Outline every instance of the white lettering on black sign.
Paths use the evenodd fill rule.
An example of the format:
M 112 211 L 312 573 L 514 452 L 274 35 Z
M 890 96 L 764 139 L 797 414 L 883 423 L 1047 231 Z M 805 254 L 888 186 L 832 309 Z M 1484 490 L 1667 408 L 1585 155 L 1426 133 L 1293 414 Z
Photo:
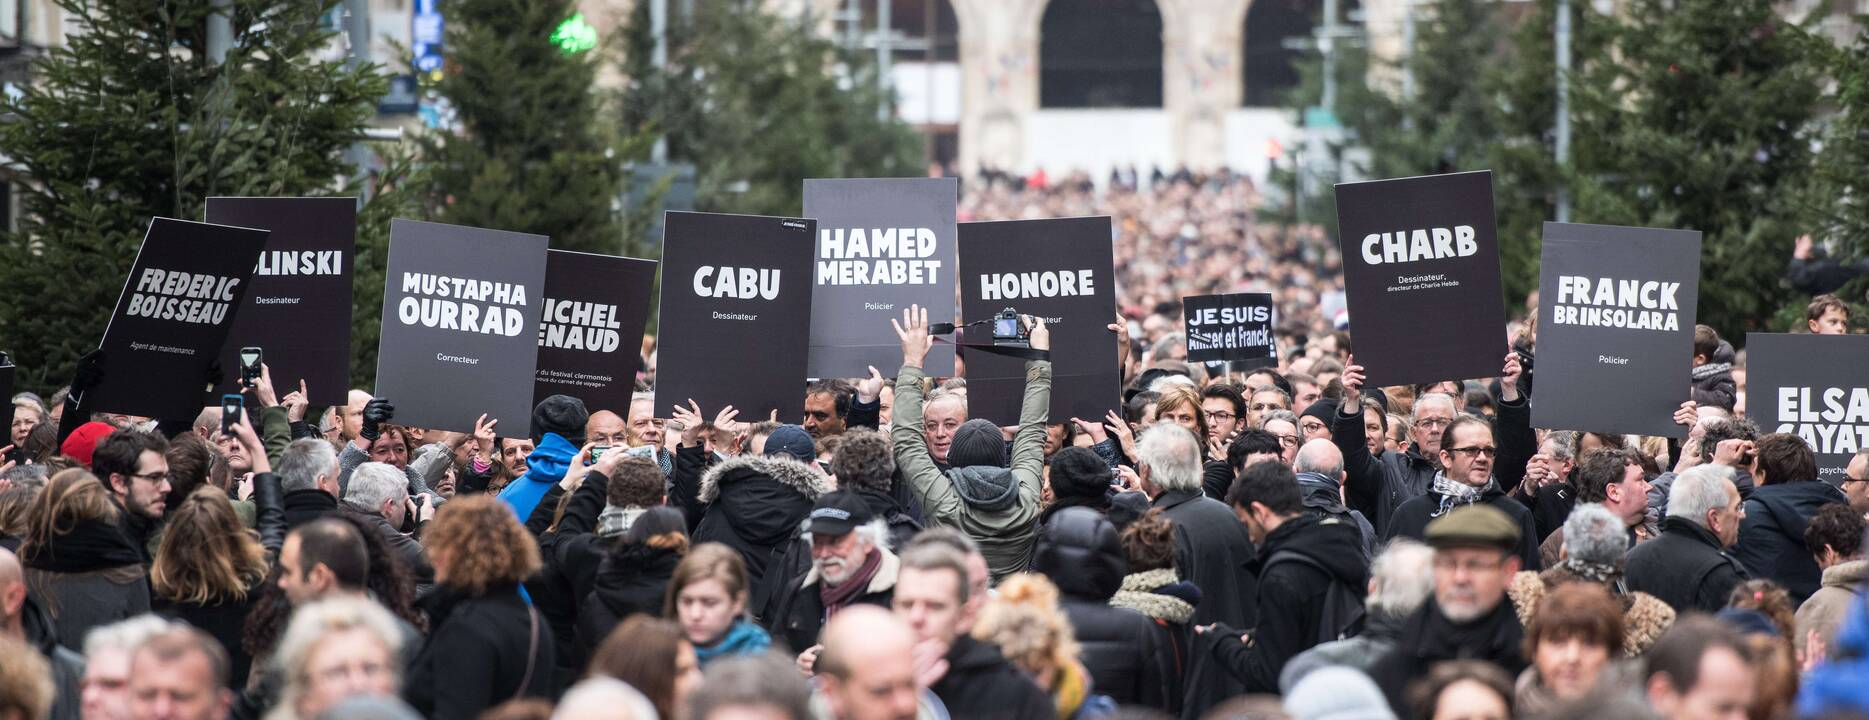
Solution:
M 693 279 L 693 290 L 697 296 L 706 297 L 745 299 L 761 298 L 769 301 L 777 299 L 779 293 L 781 270 L 767 269 L 702 266 L 696 272 Z
M 981 274 L 981 299 L 991 301 L 1044 297 L 1052 298 L 1066 296 L 1089 296 L 1095 294 L 1092 269 L 1077 270 L 988 274 Z
M 616 305 L 549 299 L 544 301 L 538 346 L 608 353 L 616 350 L 620 343 Z
M 404 273 L 401 286 L 404 297 L 398 302 L 397 317 L 401 324 L 505 336 L 517 336 L 523 331 L 524 319 L 520 309 L 527 305 L 525 287 L 519 284 L 434 275 L 425 273 Z
M 930 258 L 936 253 L 936 239 L 932 229 L 924 228 L 834 228 L 826 228 L 819 231 L 816 284 L 821 285 L 927 285 L 936 283 L 942 261 Z
M 1371 265 L 1388 264 L 1470 256 L 1477 252 L 1475 229 L 1469 225 L 1459 225 L 1451 228 L 1445 227 L 1426 228 L 1369 234 L 1362 240 L 1361 249 L 1364 261 Z
M 1682 283 L 1573 276 L 1567 275 L 1558 277 L 1558 297 L 1553 309 L 1552 322 L 1559 324 L 1673 332 L 1680 330 L 1678 292 Z
M 261 254 L 255 271 L 256 275 L 266 276 L 283 275 L 342 275 L 342 251 L 266 251 Z
M 241 278 L 146 268 L 138 279 L 127 310 L 127 316 L 201 324 L 219 325 L 226 319 L 228 307 L 234 299 Z
M 1774 432 L 1796 434 L 1806 441 L 1817 454 L 1853 454 L 1869 445 L 1869 389 L 1855 388 L 1779 387 L 1777 391 L 1777 418 L 1780 422 Z

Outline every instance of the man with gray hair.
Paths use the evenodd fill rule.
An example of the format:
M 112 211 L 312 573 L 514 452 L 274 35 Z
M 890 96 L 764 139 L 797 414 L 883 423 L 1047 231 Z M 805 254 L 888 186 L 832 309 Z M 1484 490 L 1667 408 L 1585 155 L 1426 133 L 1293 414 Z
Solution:
M 860 604 L 891 607 L 899 566 L 898 557 L 890 551 L 888 524 L 874 515 L 865 501 L 852 491 L 836 491 L 819 496 L 802 529 L 811 546 L 812 565 L 804 576 L 778 591 L 777 612 L 767 617 L 775 635 L 783 638 L 790 647 L 803 649 L 797 659 L 800 670 L 810 670 L 820 650 L 818 638 L 825 621 L 843 609 Z
M 1419 609 L 1433 590 L 1433 549 L 1422 543 L 1403 537 L 1390 542 L 1372 563 L 1368 594 L 1365 601 L 1367 613 L 1363 631 L 1355 637 L 1322 644 L 1301 653 L 1288 662 L 1279 677 L 1280 693 L 1287 693 L 1310 672 L 1329 666 L 1347 666 L 1365 673 L 1376 659 L 1393 649 L 1401 633 L 1403 623 Z
M 83 640 L 84 668 L 81 682 L 82 716 L 86 718 L 121 718 L 129 716 L 129 690 L 131 661 L 136 649 L 148 639 L 169 630 L 169 623 L 152 614 L 146 614 L 92 629 Z
M 1660 537 L 1636 547 L 1629 555 L 1627 566 L 1627 588 L 1656 596 L 1681 613 L 1693 611 L 1712 613 L 1723 608 L 1732 589 L 1749 577 L 1741 563 L 1726 551 L 1735 544 L 1745 512 L 1730 466 L 1717 464 L 1697 466 L 1681 474 L 1673 484 Z
M 1142 491 L 1150 497 L 1152 506 L 1174 523 L 1175 563 L 1183 578 L 1199 587 L 1202 598 L 1189 622 L 1190 626 L 1222 623 L 1237 629 L 1257 626 L 1257 578 L 1245 566 L 1256 554 L 1245 527 L 1225 503 L 1206 497 L 1202 487 L 1202 442 L 1186 429 L 1172 423 L 1159 422 L 1145 430 L 1136 441 L 1137 471 Z M 1184 686 L 1189 689 L 1184 706 L 1195 717 L 1218 702 L 1245 692 L 1244 684 L 1216 663 L 1195 663 Z
M 306 438 L 293 441 L 281 452 L 277 471 L 285 494 L 282 501 L 287 531 L 337 510 L 339 486 L 338 480 L 339 470 L 337 455 L 330 443 L 319 439 Z
M 1626 655 L 1636 658 L 1648 650 L 1674 622 L 1677 613 L 1660 599 L 1646 593 L 1625 590 L 1624 561 L 1631 543 L 1624 517 L 1603 503 L 1588 502 L 1577 505 L 1554 539 L 1562 539 L 1562 556 L 1541 573 L 1523 571 L 1513 578 L 1508 590 L 1522 624 L 1531 628 L 1540 603 L 1549 592 L 1564 584 L 1582 582 L 1599 585 L 1617 599 L 1623 609 L 1623 647 Z M 1614 449 L 1599 449 L 1586 454 L 1587 458 L 1603 452 L 1621 452 Z
M 1344 475 L 1342 453 L 1331 440 L 1321 438 L 1306 442 L 1298 451 L 1294 466 L 1303 504 L 1307 512 L 1323 517 L 1334 517 L 1356 526 L 1362 539 L 1363 554 L 1366 559 L 1374 554 L 1376 539 L 1373 527 L 1361 512 L 1346 507 L 1343 502 L 1342 482 Z
M 378 462 L 367 462 L 355 468 L 345 491 L 343 511 L 357 518 L 366 526 L 374 529 L 390 551 L 402 560 L 404 566 L 409 568 L 418 587 L 434 584 L 434 570 L 417 538 L 400 531 L 413 511 L 416 524 L 416 536 L 433 515 L 435 509 L 425 502 L 410 506 L 405 473 L 390 465 Z

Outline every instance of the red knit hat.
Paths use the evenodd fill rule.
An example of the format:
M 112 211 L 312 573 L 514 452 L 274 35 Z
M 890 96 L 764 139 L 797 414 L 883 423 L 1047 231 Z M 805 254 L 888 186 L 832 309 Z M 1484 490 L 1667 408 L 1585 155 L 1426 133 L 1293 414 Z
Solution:
M 82 425 L 65 440 L 61 447 L 61 453 L 79 461 L 88 469 L 92 464 L 93 456 L 96 447 L 104 438 L 118 429 L 104 422 L 92 421 Z

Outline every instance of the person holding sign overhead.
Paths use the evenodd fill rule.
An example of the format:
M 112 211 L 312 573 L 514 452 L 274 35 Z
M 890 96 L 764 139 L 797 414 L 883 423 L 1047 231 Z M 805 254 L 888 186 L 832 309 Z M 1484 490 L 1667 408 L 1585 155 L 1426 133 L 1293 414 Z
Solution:
M 927 310 L 912 304 L 900 322 L 892 319 L 903 348 L 903 363 L 896 382 L 897 397 L 891 433 L 898 465 L 929 525 L 959 528 L 979 543 L 994 581 L 1025 568 L 1034 545 L 1043 467 L 1043 456 L 1051 388 L 1051 364 L 1048 359 L 1028 360 L 1020 421 L 1008 459 L 1003 431 L 984 419 L 967 420 L 954 431 L 946 455 L 948 470 L 942 471 L 923 433 L 923 362 L 933 344 Z M 1026 316 L 1020 320 L 1030 326 L 1030 348 L 1048 354 L 1051 336 L 1042 318 Z

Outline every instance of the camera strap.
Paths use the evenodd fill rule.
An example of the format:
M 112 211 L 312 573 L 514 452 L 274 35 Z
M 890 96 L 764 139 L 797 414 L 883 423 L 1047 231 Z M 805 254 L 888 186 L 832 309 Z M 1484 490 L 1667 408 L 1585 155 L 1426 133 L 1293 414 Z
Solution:
M 1049 350 L 1041 350 L 1028 347 L 1010 347 L 985 344 L 956 342 L 940 337 L 933 337 L 934 341 L 960 348 L 966 348 L 970 350 L 1033 361 L 1048 361 L 1051 359 Z M 953 333 L 960 327 L 985 324 L 990 321 L 978 321 L 960 326 L 950 323 L 932 323 L 929 327 L 930 336 L 948 335 Z

